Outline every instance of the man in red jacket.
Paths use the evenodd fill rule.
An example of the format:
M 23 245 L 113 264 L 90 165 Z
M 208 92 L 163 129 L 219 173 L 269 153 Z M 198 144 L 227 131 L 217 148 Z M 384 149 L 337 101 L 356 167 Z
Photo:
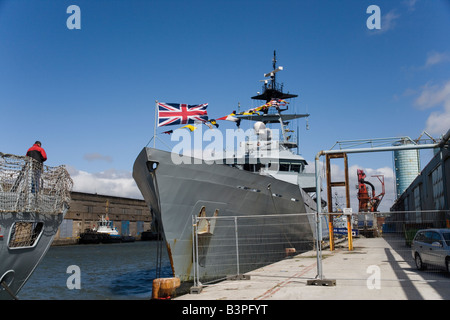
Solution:
M 40 165 L 36 166 L 32 166 L 34 172 L 34 176 L 32 177 L 31 186 L 31 193 L 35 193 L 39 192 L 42 183 L 41 179 L 41 175 L 43 168 L 43 162 L 47 160 L 47 156 L 45 150 L 41 147 L 41 143 L 40 141 L 36 141 L 32 147 L 28 149 L 27 153 L 26 155 L 38 161 Z
M 45 150 L 41 147 L 41 143 L 40 141 L 36 141 L 32 147 L 28 149 L 27 153 L 26 155 L 33 158 L 42 164 L 43 162 L 47 160 L 47 156 Z

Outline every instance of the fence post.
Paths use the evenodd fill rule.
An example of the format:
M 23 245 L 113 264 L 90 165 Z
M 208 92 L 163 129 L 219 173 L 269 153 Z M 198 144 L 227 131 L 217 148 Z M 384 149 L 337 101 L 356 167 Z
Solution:
M 198 253 L 199 249 L 198 234 L 198 228 L 199 218 L 197 217 L 195 217 L 195 245 L 196 251 L 195 249 L 196 257 L 196 265 L 197 281 L 197 285 L 200 285 L 199 272 L 199 257 Z
M 193 273 L 194 283 L 193 287 L 190 288 L 190 293 L 193 294 L 197 294 L 201 293 L 202 289 L 199 278 L 199 274 L 198 253 L 198 228 L 197 230 L 198 222 L 199 218 L 194 215 L 192 215 L 192 244 L 193 266 Z
M 235 225 L 235 234 L 236 248 L 236 252 L 237 270 L 237 275 L 240 275 L 239 260 L 239 256 L 238 239 L 238 233 L 237 222 L 237 218 L 235 215 L 234 219 Z
M 311 280 L 307 280 L 307 285 L 312 285 L 335 286 L 337 281 L 333 280 L 323 279 L 322 260 L 322 248 L 321 244 L 322 238 L 321 208 L 321 182 L 319 170 L 319 157 L 324 154 L 322 150 L 315 156 L 315 170 L 316 192 L 316 206 L 317 210 L 316 215 L 316 246 L 317 268 L 317 274 L 316 279 Z
M 196 275 L 196 264 L 195 251 L 196 253 L 195 246 L 195 217 L 193 214 L 191 218 L 192 226 L 192 252 L 193 266 L 193 270 L 194 286 L 197 286 Z
M 316 246 L 317 268 L 317 277 L 321 280 L 323 276 L 322 271 L 322 250 L 321 246 L 322 236 L 321 213 L 321 189 L 320 187 L 321 183 L 321 179 L 318 167 L 319 167 L 319 158 L 321 154 L 319 151 L 315 158 L 315 170 L 316 192 Z

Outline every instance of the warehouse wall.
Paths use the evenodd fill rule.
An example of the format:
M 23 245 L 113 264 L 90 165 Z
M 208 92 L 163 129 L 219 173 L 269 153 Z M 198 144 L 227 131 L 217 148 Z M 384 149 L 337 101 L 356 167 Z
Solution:
M 95 227 L 101 216 L 106 214 L 106 210 L 108 210 L 109 219 L 113 221 L 120 234 L 131 235 L 139 239 L 141 232 L 150 229 L 151 221 L 151 214 L 144 200 L 126 198 L 77 192 L 71 192 L 71 199 L 70 208 L 55 237 L 54 244 L 66 244 L 75 243 L 79 236 L 85 229 Z

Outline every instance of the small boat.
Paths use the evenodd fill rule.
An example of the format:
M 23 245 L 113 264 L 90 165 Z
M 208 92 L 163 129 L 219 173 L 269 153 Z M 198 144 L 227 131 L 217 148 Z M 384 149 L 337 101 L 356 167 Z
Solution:
M 86 229 L 85 232 L 80 234 L 80 237 L 78 243 L 81 244 L 99 244 L 101 241 L 101 237 L 102 235 L 91 229 Z
M 105 243 L 117 243 L 122 241 L 122 237 L 119 233 L 117 229 L 113 227 L 113 221 L 109 220 L 108 214 L 105 216 L 102 215 L 100 220 L 98 222 L 98 228 L 93 230 L 101 235 L 100 240 L 100 242 Z
M 122 235 L 122 237 L 121 242 L 125 243 L 126 242 L 135 242 L 136 238 L 134 236 L 130 235 Z
M 110 243 L 129 242 L 133 242 L 136 240 L 134 236 L 128 235 L 120 235 L 117 229 L 113 226 L 113 221 L 109 220 L 108 213 L 100 218 L 97 228 L 90 229 L 86 229 L 84 233 L 80 234 L 79 244 L 89 244 Z
M 86 229 L 84 233 L 80 234 L 79 243 L 82 244 L 87 244 L 110 243 L 118 243 L 123 241 L 123 237 L 121 236 L 116 228 L 114 228 L 113 223 L 109 218 L 108 213 L 109 202 L 107 200 L 106 205 L 106 214 L 101 216 L 100 220 L 98 222 L 97 228 L 90 229 Z M 124 242 L 130 242 L 133 240 L 127 236 Z

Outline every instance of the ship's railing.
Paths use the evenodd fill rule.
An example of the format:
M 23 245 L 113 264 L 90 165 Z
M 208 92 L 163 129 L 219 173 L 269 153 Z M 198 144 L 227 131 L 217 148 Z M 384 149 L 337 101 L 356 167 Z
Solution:
M 50 167 L 42 164 L 29 157 L 6 154 L 0 153 L 0 213 L 34 212 L 56 214 L 61 213 L 70 204 L 70 193 L 72 189 L 73 182 L 69 174 L 64 166 Z

